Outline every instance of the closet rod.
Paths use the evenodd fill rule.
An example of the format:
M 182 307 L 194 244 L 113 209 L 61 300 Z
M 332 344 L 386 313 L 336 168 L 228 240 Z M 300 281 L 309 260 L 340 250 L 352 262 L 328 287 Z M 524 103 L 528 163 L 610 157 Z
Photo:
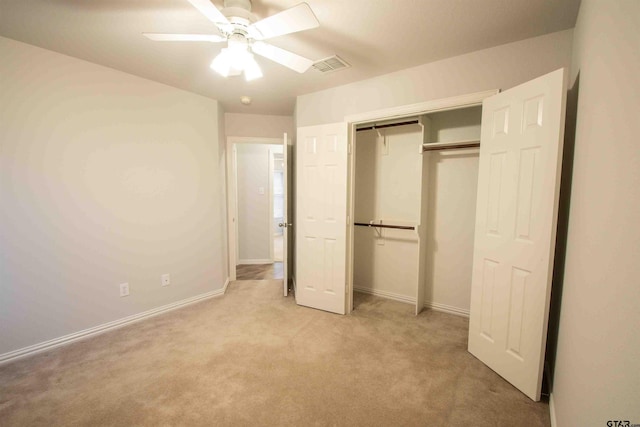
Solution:
M 422 145 L 422 151 L 450 150 L 451 149 L 476 148 L 480 147 L 480 140 L 471 140 L 469 141 L 446 142 L 444 143 L 427 143 Z
M 377 125 L 373 125 L 368 127 L 358 128 L 355 130 L 358 131 L 372 130 L 399 126 L 414 124 L 418 124 L 420 122 L 417 120 L 412 120 L 410 121 L 387 124 Z
M 383 224 L 367 223 L 354 223 L 355 226 L 364 226 L 368 227 L 385 228 L 398 229 L 411 230 L 415 230 L 415 226 L 411 226 L 389 225 Z

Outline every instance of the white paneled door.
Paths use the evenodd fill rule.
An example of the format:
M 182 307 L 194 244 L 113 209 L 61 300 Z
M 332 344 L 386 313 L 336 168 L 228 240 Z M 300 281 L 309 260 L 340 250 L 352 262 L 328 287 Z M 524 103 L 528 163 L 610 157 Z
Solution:
M 565 109 L 565 71 L 561 69 L 486 99 L 483 103 L 482 131 L 481 140 L 468 350 L 474 355 L 532 399 L 540 400 L 554 254 Z
M 296 302 L 301 305 L 341 314 L 345 314 L 346 253 L 347 145 L 347 123 L 331 124 L 298 128 L 296 147 L 296 258 Z

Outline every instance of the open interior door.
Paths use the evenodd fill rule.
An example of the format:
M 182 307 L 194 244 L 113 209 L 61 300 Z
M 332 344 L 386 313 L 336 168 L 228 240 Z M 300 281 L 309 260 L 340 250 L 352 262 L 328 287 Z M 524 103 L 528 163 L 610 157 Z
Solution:
M 296 158 L 296 289 L 296 300 L 297 304 L 341 314 L 345 314 L 346 268 L 346 245 L 347 153 L 347 123 L 331 124 L 298 128 Z
M 288 195 L 289 187 L 288 176 L 289 166 L 288 168 L 289 160 L 288 151 L 289 147 L 287 133 L 284 133 L 283 150 L 283 221 L 279 225 L 283 231 L 283 290 L 284 296 L 288 295 L 289 274 L 288 245 L 289 234 L 288 230 L 292 225 L 289 221 L 289 204 Z
M 533 400 L 540 400 L 554 255 L 565 110 L 566 88 L 564 68 L 556 71 L 486 99 L 483 104 L 481 141 L 468 349 L 474 355 Z

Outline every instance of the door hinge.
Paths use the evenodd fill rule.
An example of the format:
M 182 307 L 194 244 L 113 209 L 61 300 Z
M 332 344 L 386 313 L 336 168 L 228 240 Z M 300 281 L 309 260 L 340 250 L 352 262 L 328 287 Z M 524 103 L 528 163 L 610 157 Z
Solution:
M 349 143 L 348 146 L 348 154 L 351 154 L 351 143 Z

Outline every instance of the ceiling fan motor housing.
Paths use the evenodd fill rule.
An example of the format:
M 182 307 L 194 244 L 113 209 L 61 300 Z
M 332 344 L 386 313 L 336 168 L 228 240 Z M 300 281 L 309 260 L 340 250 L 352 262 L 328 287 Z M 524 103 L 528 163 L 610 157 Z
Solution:
M 231 25 L 225 29 L 230 42 L 234 39 L 238 42 L 244 43 L 248 43 L 247 39 L 248 33 L 248 27 L 258 19 L 251 13 L 252 4 L 250 0 L 224 0 L 224 7 L 221 11 L 228 20 Z
M 233 31 L 235 32 L 228 36 L 228 46 L 231 48 L 238 48 L 241 46 L 246 49 L 248 45 L 248 41 L 246 36 L 246 32 L 244 35 L 241 31 Z
M 227 8 L 232 8 L 230 7 L 245 9 L 246 11 L 251 12 L 252 5 L 250 0 L 224 0 L 224 7 Z
M 224 0 L 224 7 L 221 11 L 229 20 L 233 24 L 239 24 L 247 26 L 256 21 L 255 16 L 251 12 L 252 6 L 250 0 Z

